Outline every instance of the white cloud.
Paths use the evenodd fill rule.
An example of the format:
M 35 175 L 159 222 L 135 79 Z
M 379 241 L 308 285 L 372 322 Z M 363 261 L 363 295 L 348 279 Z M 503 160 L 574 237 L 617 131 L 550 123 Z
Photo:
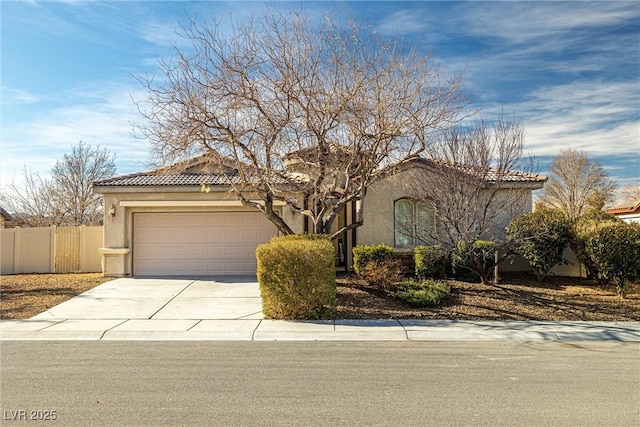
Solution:
M 478 2 L 465 3 L 465 8 L 459 8 L 460 12 L 465 12 L 465 19 L 467 23 L 467 30 L 477 35 L 485 36 L 498 37 L 509 43 L 521 43 L 552 35 L 561 35 L 567 31 L 582 28 L 591 28 L 606 25 L 615 25 L 625 20 L 637 19 L 638 13 L 637 4 L 630 2 Z
M 624 184 L 640 177 L 640 121 L 637 104 L 639 96 L 637 84 L 633 82 L 608 83 L 602 82 L 580 82 L 540 89 L 532 94 L 532 98 L 525 102 L 511 105 L 506 108 L 514 108 L 525 125 L 528 150 L 536 156 L 551 157 L 555 156 L 562 150 L 569 148 L 583 151 L 603 164 L 612 177 Z
M 528 95 L 526 100 L 505 105 L 488 105 L 483 110 L 483 115 L 490 119 L 496 116 L 503 108 L 506 113 L 514 113 L 518 119 L 522 121 L 526 130 L 528 149 L 537 155 L 552 156 L 569 147 L 585 151 L 591 154 L 610 155 L 640 155 L 640 119 L 637 104 L 640 93 L 636 82 L 608 82 L 586 81 L 542 87 Z
M 5 86 L 0 86 L 1 98 L 3 107 L 13 105 L 17 105 L 32 104 L 37 102 L 40 100 L 39 96 L 24 90 L 9 88 Z
M 118 173 L 128 173 L 145 169 L 144 163 L 149 159 L 147 142 L 133 138 L 131 122 L 136 122 L 139 116 L 135 105 L 131 99 L 131 94 L 135 89 L 135 84 L 112 83 L 77 88 L 71 92 L 59 94 L 60 98 L 70 100 L 62 105 L 42 110 L 18 123 L 4 124 L 2 135 L 2 187 L 14 179 L 20 180 L 24 164 L 34 171 L 46 175 L 58 159 L 81 140 L 93 146 L 99 145 L 116 153 Z
M 422 10 L 414 9 L 405 9 L 394 12 L 389 16 L 384 18 L 380 24 L 379 28 L 381 33 L 394 36 L 395 35 L 403 35 L 417 33 L 426 31 L 429 27 L 429 23 L 426 19 Z

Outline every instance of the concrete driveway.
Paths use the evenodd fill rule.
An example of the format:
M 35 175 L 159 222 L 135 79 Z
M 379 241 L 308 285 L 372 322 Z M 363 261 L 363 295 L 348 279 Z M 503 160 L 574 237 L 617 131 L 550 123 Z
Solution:
M 255 277 L 247 276 L 221 276 L 200 278 L 120 278 L 100 285 L 82 294 L 56 306 L 34 317 L 33 319 L 155 319 L 178 320 L 229 319 L 262 319 L 262 306 L 259 287 Z
M 27 320 L 1 320 L 0 325 L 0 340 L 251 340 L 467 340 L 572 341 L 595 340 L 640 341 L 640 322 L 548 322 L 425 320 L 401 320 L 391 319 L 357 320 L 288 321 L 263 319 L 260 292 L 255 276 L 221 276 L 194 278 L 121 278 L 100 285 Z
M 3 320 L 0 326 L 0 339 L 72 339 L 89 340 L 112 339 L 119 340 L 194 339 L 251 340 L 255 330 L 263 318 L 259 286 L 255 276 L 220 276 L 195 278 L 120 278 L 102 284 L 27 320 Z

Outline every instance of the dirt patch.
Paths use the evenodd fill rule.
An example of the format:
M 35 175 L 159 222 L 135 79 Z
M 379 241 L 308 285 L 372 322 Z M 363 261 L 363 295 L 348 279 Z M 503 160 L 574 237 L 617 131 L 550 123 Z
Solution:
M 430 308 L 416 308 L 355 281 L 343 279 L 339 280 L 337 289 L 338 293 L 337 318 L 344 319 L 447 319 L 470 320 L 539 320 L 562 321 L 640 321 L 640 284 L 629 284 L 627 299 L 621 299 L 617 296 L 615 287 L 602 287 L 589 280 L 577 278 L 548 277 L 540 285 L 533 276 L 523 275 L 505 276 L 499 285 L 486 285 L 454 281 L 449 281 L 451 295 L 438 306 Z
M 54 306 L 113 278 L 103 277 L 101 273 L 83 273 L 81 274 L 43 274 L 9 275 L 0 277 L 0 319 L 28 319 Z

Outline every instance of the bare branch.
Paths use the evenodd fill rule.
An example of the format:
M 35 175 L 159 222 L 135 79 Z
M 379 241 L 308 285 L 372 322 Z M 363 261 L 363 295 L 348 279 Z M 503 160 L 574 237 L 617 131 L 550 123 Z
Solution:
M 206 152 L 213 152 L 234 159 L 241 183 L 233 187 L 240 200 L 249 200 L 244 194 L 259 194 L 265 202 L 260 210 L 286 232 L 269 207 L 268 200 L 285 200 L 296 211 L 309 217 L 316 233 L 328 232 L 339 208 L 349 201 L 364 197 L 366 188 L 385 175 L 385 170 L 425 151 L 434 134 L 463 119 L 468 101 L 464 93 L 461 75 L 445 76 L 430 58 L 410 51 L 352 23 L 347 29 L 339 28 L 329 16 L 317 26 L 303 12 L 286 14 L 271 10 L 263 15 L 239 22 L 230 19 L 231 31 L 224 35 L 220 30 L 220 21 L 209 24 L 193 20 L 182 34 L 192 44 L 189 49 L 176 49 L 174 58 L 159 63 L 160 76 L 144 76 L 139 80 L 148 91 L 148 98 L 137 104 L 143 119 L 136 127 L 137 134 L 149 140 L 157 161 L 165 164 Z M 306 207 L 291 202 L 282 188 L 282 181 L 289 179 L 288 190 L 303 194 Z
M 617 184 L 597 161 L 588 158 L 586 153 L 569 149 L 563 151 L 554 158 L 549 168 L 550 172 L 549 180 L 544 189 L 539 195 L 537 201 L 542 206 L 556 208 L 565 213 L 570 220 L 574 220 L 591 210 L 602 210 L 605 205 L 613 201 Z

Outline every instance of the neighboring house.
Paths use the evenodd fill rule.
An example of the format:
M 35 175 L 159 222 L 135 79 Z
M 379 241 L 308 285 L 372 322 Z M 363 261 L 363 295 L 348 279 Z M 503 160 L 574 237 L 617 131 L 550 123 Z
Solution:
M 255 209 L 243 206 L 231 190 L 231 184 L 240 183 L 231 162 L 212 170 L 207 156 L 200 156 L 173 167 L 167 167 L 147 172 L 121 176 L 95 182 L 92 190 L 104 196 L 105 208 L 103 262 L 105 274 L 115 276 L 155 276 L 255 274 L 256 266 L 255 253 L 256 246 L 278 234 L 276 227 Z M 336 265 L 349 269 L 352 265 L 351 250 L 355 244 L 386 244 L 405 247 L 416 243 L 405 240 L 398 242 L 397 224 L 407 220 L 407 215 L 421 216 L 412 194 L 402 182 L 410 182 L 422 173 L 428 173 L 428 161 L 416 159 L 403 167 L 395 174 L 375 183 L 369 187 L 364 204 L 364 225 L 344 233 L 336 239 Z M 543 187 L 545 177 L 514 173 L 508 191 L 520 191 L 524 195 L 520 213 L 531 212 L 531 190 Z M 304 233 L 310 229 L 306 217 L 293 211 L 283 202 L 276 203 L 279 214 L 295 233 Z M 354 221 L 356 208 L 353 203 L 343 210 L 333 225 L 332 233 Z M 508 217 L 500 227 L 506 226 L 512 217 Z M 292 192 L 291 198 L 302 196 Z M 397 216 L 405 214 L 401 222 Z
M 626 222 L 631 223 L 633 222 L 640 223 L 640 201 L 638 201 L 633 205 L 615 207 L 607 210 L 607 213 L 614 215 Z
M 1 207 L 0 208 L 0 228 L 5 228 L 7 225 L 12 219 L 11 215 L 7 212 Z

